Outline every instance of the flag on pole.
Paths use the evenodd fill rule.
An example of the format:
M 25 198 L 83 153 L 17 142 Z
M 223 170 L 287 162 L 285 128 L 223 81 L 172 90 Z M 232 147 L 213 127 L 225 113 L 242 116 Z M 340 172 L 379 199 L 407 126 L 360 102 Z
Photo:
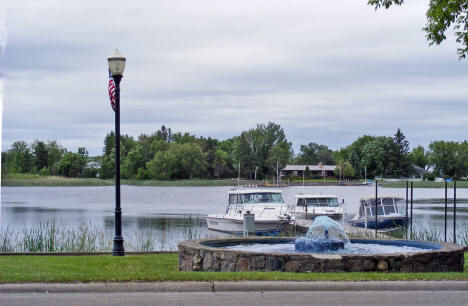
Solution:
M 109 69 L 109 74 L 108 91 L 110 100 L 112 108 L 115 112 L 115 84 L 110 72 L 110 70 Z

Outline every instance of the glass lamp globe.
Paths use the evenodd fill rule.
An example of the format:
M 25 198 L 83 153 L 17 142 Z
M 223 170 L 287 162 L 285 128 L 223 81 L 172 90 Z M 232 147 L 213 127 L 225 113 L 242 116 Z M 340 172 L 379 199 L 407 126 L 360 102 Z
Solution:
M 112 76 L 122 76 L 124 69 L 125 69 L 126 59 L 116 48 L 114 54 L 110 57 L 108 59 L 108 64 L 110 72 Z

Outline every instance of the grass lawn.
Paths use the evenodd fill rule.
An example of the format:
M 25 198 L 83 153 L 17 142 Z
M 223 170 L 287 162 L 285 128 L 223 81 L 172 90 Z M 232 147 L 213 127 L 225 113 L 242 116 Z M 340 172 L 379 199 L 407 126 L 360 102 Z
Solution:
M 116 257 L 108 255 L 92 256 L 0 256 L 0 283 L 45 282 L 105 282 L 128 281 L 234 281 L 257 280 L 326 281 L 365 281 L 388 280 L 468 280 L 468 253 L 465 253 L 465 268 L 463 273 L 329 273 L 297 273 L 275 272 L 178 272 L 178 254 L 172 254 L 131 255 L 124 257 Z
M 312 183 L 329 182 L 338 182 L 338 179 L 334 178 L 326 178 L 325 180 L 322 178 L 318 179 L 305 179 L 304 182 L 307 183 Z M 302 178 L 296 178 L 284 179 L 283 177 L 283 182 L 288 182 L 286 181 L 293 182 L 301 183 L 303 182 Z
M 444 182 L 422 181 L 416 181 L 414 182 L 413 183 L 413 187 L 416 188 L 444 188 Z M 406 184 L 405 180 L 400 182 L 386 182 L 382 183 L 383 188 L 384 187 L 393 188 L 406 188 Z M 468 181 L 457 181 L 457 188 L 468 188 Z M 453 188 L 453 182 L 448 182 L 448 188 Z

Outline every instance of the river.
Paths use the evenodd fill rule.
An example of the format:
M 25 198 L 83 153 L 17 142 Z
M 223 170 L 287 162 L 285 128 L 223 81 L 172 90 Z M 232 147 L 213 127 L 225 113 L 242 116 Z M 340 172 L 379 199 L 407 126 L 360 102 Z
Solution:
M 227 191 L 233 187 L 150 187 L 123 185 L 121 189 L 123 215 L 122 219 L 124 238 L 144 230 L 151 230 L 160 241 L 160 249 L 175 249 L 178 242 L 187 238 L 206 237 L 207 231 L 204 216 L 210 213 L 224 213 L 227 201 Z M 51 220 L 55 220 L 68 228 L 77 228 L 82 224 L 89 224 L 103 228 L 105 231 L 112 232 L 114 228 L 114 187 L 1 187 L 0 229 L 7 228 L 17 230 L 34 227 Z M 351 216 L 357 211 L 360 197 L 371 197 L 375 195 L 374 186 L 290 186 L 282 189 L 285 202 L 291 205 L 295 194 L 299 193 L 310 194 L 333 194 L 345 200 L 345 210 Z M 429 228 L 443 231 L 444 226 L 443 205 L 429 204 L 414 204 L 414 228 Z M 444 189 L 414 189 L 414 199 L 429 198 L 444 198 Z M 461 227 L 468 223 L 468 204 L 459 203 L 457 211 L 457 224 Z M 388 195 L 405 197 L 405 188 L 379 188 L 379 195 Z M 457 189 L 457 198 L 468 198 L 468 189 Z M 448 229 L 452 229 L 452 213 L 450 212 Z M 449 189 L 449 197 L 453 197 L 453 191 Z

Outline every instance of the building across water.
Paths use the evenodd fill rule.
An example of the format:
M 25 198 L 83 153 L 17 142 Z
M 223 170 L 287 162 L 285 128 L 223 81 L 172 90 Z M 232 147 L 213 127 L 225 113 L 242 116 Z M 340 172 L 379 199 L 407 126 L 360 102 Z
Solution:
M 308 168 L 310 175 L 314 177 L 335 177 L 334 171 L 337 166 L 335 165 L 325 165 L 320 163 L 317 165 L 286 165 L 281 171 L 281 177 L 290 176 L 303 176 L 305 173 L 307 176 L 307 168 Z

